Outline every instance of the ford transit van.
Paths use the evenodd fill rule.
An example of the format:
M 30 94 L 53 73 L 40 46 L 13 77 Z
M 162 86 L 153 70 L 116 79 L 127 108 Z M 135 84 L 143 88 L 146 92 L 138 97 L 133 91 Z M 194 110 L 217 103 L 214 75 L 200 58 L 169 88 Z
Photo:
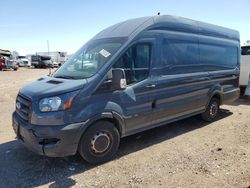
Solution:
M 73 155 L 78 152 L 88 163 L 100 163 L 111 159 L 116 153 L 121 138 L 136 133 L 195 115 L 200 114 L 207 121 L 215 120 L 219 111 L 219 106 L 239 98 L 240 43 L 239 35 L 237 31 L 201 22 L 178 17 L 162 15 L 164 16 L 143 17 L 122 22 L 103 30 L 95 36 L 81 48 L 51 76 L 44 76 L 21 88 L 16 99 L 16 109 L 13 115 L 13 127 L 18 138 L 30 149 L 39 154 L 52 157 L 59 157 Z

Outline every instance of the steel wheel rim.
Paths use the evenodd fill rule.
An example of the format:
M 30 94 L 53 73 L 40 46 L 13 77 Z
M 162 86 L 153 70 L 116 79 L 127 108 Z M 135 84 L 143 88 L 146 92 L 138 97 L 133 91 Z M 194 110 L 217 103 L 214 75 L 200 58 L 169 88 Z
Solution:
M 91 142 L 91 150 L 96 154 L 101 154 L 107 152 L 111 145 L 111 139 L 108 133 L 104 132 L 98 132 L 92 137 Z
M 210 107 L 210 111 L 208 112 L 210 112 L 210 116 L 213 117 L 215 117 L 218 111 L 218 106 L 216 102 L 213 102 Z

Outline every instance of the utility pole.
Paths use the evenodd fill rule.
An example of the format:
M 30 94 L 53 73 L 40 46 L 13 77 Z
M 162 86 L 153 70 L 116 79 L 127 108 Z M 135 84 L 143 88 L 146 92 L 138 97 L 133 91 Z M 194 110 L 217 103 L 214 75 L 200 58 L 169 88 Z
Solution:
M 48 54 L 49 56 L 49 40 L 47 40 L 47 44 Z M 49 67 L 49 75 L 50 77 L 52 72 L 51 71 L 51 67 Z
M 47 44 L 48 54 L 49 56 L 49 40 L 47 40 Z

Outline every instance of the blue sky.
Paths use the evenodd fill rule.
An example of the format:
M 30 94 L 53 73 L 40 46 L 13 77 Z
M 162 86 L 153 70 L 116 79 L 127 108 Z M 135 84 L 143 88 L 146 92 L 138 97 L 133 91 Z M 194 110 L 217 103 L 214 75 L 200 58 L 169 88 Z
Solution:
M 241 41 L 243 44 L 246 40 L 250 40 L 250 0 L 242 0 L 238 1 L 230 0 L 171 0 L 116 0 L 33 0 L 1 0 L 0 7 L 1 7 L 0 14 L 2 22 L 0 22 L 0 49 L 4 49 L 15 50 L 22 54 L 34 53 L 40 51 L 47 51 L 47 40 L 49 40 L 50 46 L 50 51 L 66 51 L 69 53 L 73 53 L 81 46 L 102 29 L 118 22 L 131 18 L 154 15 L 158 12 L 162 14 L 167 14 L 185 17 L 218 25 L 235 29 L 240 31 Z

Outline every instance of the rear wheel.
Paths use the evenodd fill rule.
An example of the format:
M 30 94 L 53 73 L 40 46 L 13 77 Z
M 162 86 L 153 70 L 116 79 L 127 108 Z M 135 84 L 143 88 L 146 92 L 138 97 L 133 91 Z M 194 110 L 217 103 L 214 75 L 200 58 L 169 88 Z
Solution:
M 120 135 L 117 129 L 111 122 L 107 121 L 98 121 L 88 128 L 86 132 L 83 135 L 80 141 L 79 145 L 78 150 L 81 156 L 88 162 L 93 164 L 97 163 L 101 163 L 109 160 L 113 157 L 117 150 L 119 146 L 120 140 Z
M 219 104 L 220 104 L 218 99 L 214 97 L 214 98 L 211 99 L 207 107 L 205 112 L 203 113 L 202 114 L 202 118 L 206 121 L 211 122 L 215 120 L 219 112 Z

